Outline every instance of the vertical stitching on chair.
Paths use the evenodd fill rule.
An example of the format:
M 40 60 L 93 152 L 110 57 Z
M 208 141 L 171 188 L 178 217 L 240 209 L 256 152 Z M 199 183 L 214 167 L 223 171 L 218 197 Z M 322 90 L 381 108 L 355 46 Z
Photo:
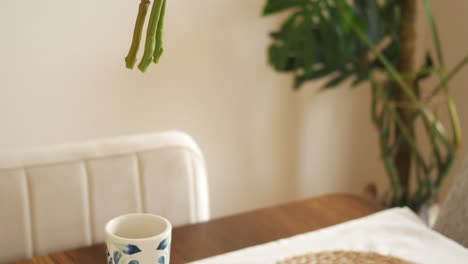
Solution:
M 84 186 L 86 191 L 85 198 L 87 198 L 86 204 L 88 209 L 88 213 L 86 221 L 88 222 L 88 239 L 89 239 L 88 243 L 91 244 L 95 242 L 94 240 L 95 228 L 92 220 L 94 216 L 93 210 L 94 210 L 93 202 L 92 189 L 89 170 L 87 162 L 87 160 L 82 160 L 82 164 L 84 172 L 84 179 L 86 182 L 85 186 Z
M 190 213 L 191 223 L 198 222 L 199 222 L 200 218 L 199 206 L 198 195 L 198 188 L 197 179 L 195 179 L 195 170 L 194 161 L 192 155 L 192 153 L 188 151 L 185 151 L 189 160 L 191 171 L 189 175 L 190 191 L 191 198 L 189 202 L 190 204 Z
M 143 213 L 148 213 L 146 203 L 146 197 L 145 184 L 143 172 L 143 165 L 140 158 L 139 153 L 135 153 L 136 161 L 137 180 L 138 188 L 140 193 L 139 197 L 140 203 L 140 207 Z
M 28 241 L 28 251 L 29 257 L 31 257 L 35 255 L 35 247 L 34 249 L 35 241 L 34 229 L 33 212 L 32 207 L 33 205 L 31 195 L 31 185 L 29 177 L 29 173 L 28 173 L 26 168 L 23 168 L 23 172 L 25 181 L 25 190 L 26 188 L 25 194 L 26 196 L 24 200 L 25 200 L 26 206 L 25 210 L 26 218 L 27 223 L 25 223 L 26 234 Z

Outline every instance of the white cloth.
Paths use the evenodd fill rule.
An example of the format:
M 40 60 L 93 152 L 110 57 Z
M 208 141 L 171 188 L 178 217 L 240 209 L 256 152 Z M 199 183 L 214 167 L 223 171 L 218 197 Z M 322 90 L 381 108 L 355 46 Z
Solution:
M 273 263 L 286 258 L 318 251 L 329 250 L 344 250 L 371 251 L 386 255 L 396 256 L 416 263 L 433 264 L 447 263 L 454 264 L 468 263 L 468 249 L 447 238 L 425 226 L 413 212 L 406 208 L 393 208 L 372 215 L 319 230 L 236 251 L 194 262 L 192 264 L 249 264 L 258 263 L 264 264 Z

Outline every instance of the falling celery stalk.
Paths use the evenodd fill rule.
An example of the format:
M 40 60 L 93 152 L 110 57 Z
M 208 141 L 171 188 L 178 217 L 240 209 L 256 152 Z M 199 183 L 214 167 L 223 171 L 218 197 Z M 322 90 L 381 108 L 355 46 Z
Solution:
M 160 58 L 164 51 L 163 46 L 163 31 L 165 14 L 166 4 L 166 0 L 162 0 L 163 2 L 162 10 L 160 12 L 159 20 L 157 28 L 156 37 L 155 49 L 153 55 L 153 59 L 154 63 L 158 63 Z
M 126 63 L 126 67 L 130 69 L 133 69 L 137 59 L 136 57 L 138 52 L 140 43 L 145 20 L 149 5 L 150 5 L 150 0 L 141 0 L 135 26 L 132 43 L 129 51 L 128 54 L 125 59 Z
M 146 71 L 151 62 L 158 63 L 160 58 L 164 51 L 162 38 L 163 38 L 164 17 L 165 17 L 166 0 L 154 0 L 149 20 L 147 29 L 144 54 L 138 66 L 138 67 L 142 72 Z M 141 0 L 134 30 L 133 37 L 130 49 L 125 59 L 127 68 L 132 69 L 136 62 L 146 17 L 150 4 L 150 0 Z
M 156 46 L 156 37 L 158 36 L 157 32 L 158 28 L 158 24 L 160 20 L 161 11 L 165 0 L 155 0 L 152 9 L 150 17 L 148 24 L 147 31 L 144 54 L 141 61 L 137 67 L 144 73 L 153 60 L 153 56 Z M 162 27 L 159 29 L 162 30 Z

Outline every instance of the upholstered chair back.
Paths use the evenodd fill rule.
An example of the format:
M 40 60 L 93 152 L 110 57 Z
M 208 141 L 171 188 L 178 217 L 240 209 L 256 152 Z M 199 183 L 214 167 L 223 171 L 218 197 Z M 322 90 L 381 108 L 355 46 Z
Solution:
M 202 153 L 190 136 L 179 132 L 158 133 L 116 138 L 76 144 L 47 147 L 29 151 L 25 153 L 8 153 L 0 155 L 0 263 L 93 244 L 103 242 L 104 238 L 104 225 L 110 219 L 118 215 L 135 212 L 144 212 L 162 215 L 170 220 L 174 226 L 208 220 L 210 216 L 206 170 Z
M 443 204 L 441 211 L 434 227 L 435 230 L 465 246 L 468 247 L 468 159 L 467 159 L 461 172 L 458 176 L 446 200 Z

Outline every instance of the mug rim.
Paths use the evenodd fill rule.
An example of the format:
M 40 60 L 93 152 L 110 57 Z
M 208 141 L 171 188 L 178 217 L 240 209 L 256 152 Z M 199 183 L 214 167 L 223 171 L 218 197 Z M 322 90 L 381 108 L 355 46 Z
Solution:
M 141 241 L 154 240 L 162 238 L 166 238 L 168 233 L 170 233 L 172 228 L 171 223 L 165 218 L 161 216 L 153 214 L 145 213 L 129 213 L 131 214 L 126 214 L 115 217 L 110 220 L 106 223 L 105 228 L 106 235 L 112 239 L 124 240 L 131 241 Z M 142 238 L 128 238 L 119 236 L 110 231 L 111 225 L 112 225 L 116 223 L 118 221 L 128 217 L 132 217 L 134 216 L 140 216 L 151 217 L 161 221 L 165 224 L 165 226 L 164 230 L 156 235 Z

